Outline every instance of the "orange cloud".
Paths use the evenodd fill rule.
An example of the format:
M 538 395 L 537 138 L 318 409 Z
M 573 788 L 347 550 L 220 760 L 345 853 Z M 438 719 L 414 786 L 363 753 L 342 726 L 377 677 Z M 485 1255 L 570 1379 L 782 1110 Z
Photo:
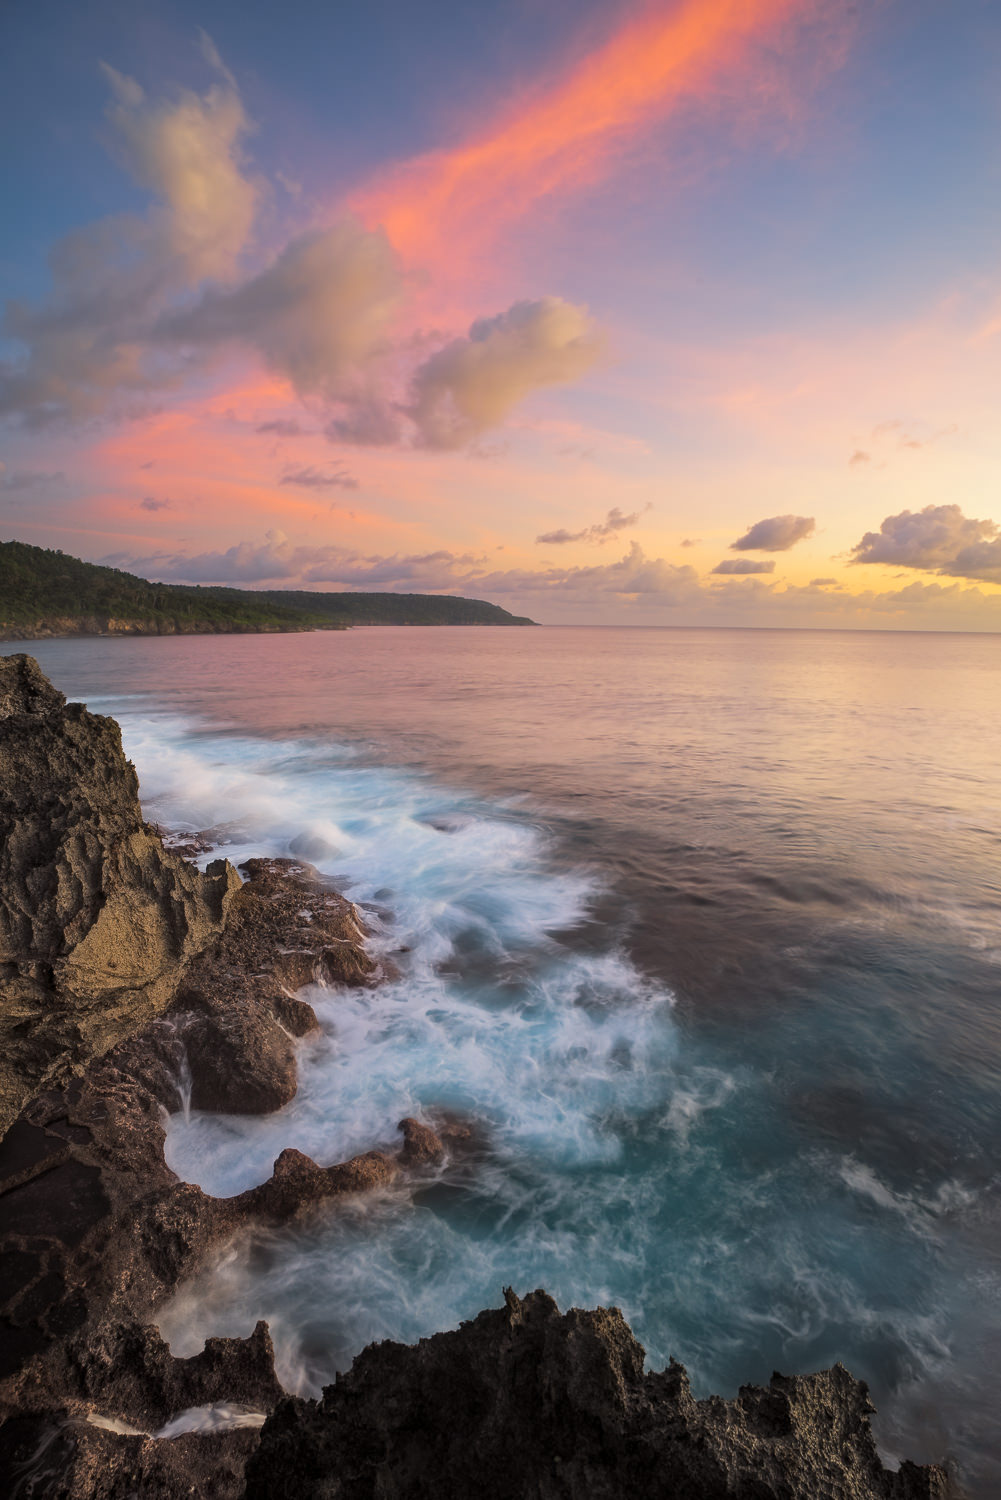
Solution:
M 355 196 L 350 206 L 367 222 L 383 226 L 396 250 L 410 260 L 427 263 L 443 252 L 451 265 L 457 252 L 475 253 L 540 199 L 553 192 L 576 190 L 597 180 L 607 171 L 609 158 L 627 134 L 669 112 L 686 95 L 700 88 L 710 74 L 736 58 L 751 38 L 806 8 L 803 0 L 687 0 L 666 14 L 661 6 L 637 16 L 543 96 L 510 111 L 491 131 L 454 149 L 435 152 L 400 167 Z

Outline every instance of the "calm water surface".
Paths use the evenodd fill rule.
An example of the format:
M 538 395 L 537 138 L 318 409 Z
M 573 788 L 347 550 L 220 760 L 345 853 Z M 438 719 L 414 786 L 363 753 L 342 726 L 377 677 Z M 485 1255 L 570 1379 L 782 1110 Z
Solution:
M 502 1285 L 545 1286 L 565 1305 L 620 1304 L 656 1366 L 673 1353 L 688 1364 L 699 1393 L 842 1361 L 872 1384 L 885 1454 L 954 1461 L 975 1496 L 1001 1494 L 996 1378 L 1001 1352 L 1001 733 L 1001 636 L 541 628 L 537 630 L 377 629 L 298 636 L 44 642 L 28 646 L 64 691 L 120 718 L 150 816 L 191 829 L 223 823 L 230 857 L 304 847 L 368 909 L 375 951 L 395 954 L 401 977 L 369 994 L 313 994 L 324 1035 L 304 1047 L 297 1100 L 268 1120 L 175 1115 L 167 1155 L 179 1173 L 220 1194 L 261 1181 L 286 1144 L 327 1162 L 392 1139 L 400 1115 L 448 1106 L 481 1122 L 485 1149 L 424 1183 L 361 1200 L 303 1228 L 242 1239 L 166 1308 L 161 1325 L 179 1353 L 194 1353 L 207 1333 L 247 1333 L 259 1315 L 270 1319 L 286 1384 L 313 1392 L 373 1337 L 416 1338 L 498 1302 Z

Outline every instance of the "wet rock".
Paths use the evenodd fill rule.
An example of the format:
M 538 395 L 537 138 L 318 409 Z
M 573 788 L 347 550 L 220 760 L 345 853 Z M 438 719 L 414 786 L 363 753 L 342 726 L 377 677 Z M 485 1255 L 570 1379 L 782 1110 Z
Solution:
M 8 1494 L 38 1500 L 170 1500 L 240 1500 L 244 1492 L 244 1467 L 259 1438 L 257 1430 L 239 1429 L 219 1433 L 189 1434 L 162 1441 L 146 1435 L 126 1435 L 97 1428 L 81 1413 L 66 1411 L 48 1417 L 24 1416 L 13 1418 L 0 1429 L 0 1476 L 9 1479 Z
M 397 1128 L 404 1135 L 404 1145 L 399 1154 L 399 1161 L 405 1166 L 432 1164 L 441 1160 L 445 1153 L 445 1147 L 441 1138 L 432 1128 L 411 1117 L 407 1117 L 400 1121 Z
M 75 1397 L 98 1413 L 113 1413 L 116 1418 L 145 1429 L 157 1429 L 182 1410 L 224 1401 L 264 1410 L 270 1410 L 284 1394 L 274 1372 L 274 1351 L 267 1324 L 259 1320 L 253 1333 L 245 1339 L 209 1338 L 200 1353 L 184 1360 L 174 1357 L 155 1326 L 111 1321 L 77 1351 L 78 1376 Z
M 246 1500 L 456 1500 L 473 1495 L 486 1500 L 790 1500 L 943 1500 L 952 1492 L 942 1469 L 904 1465 L 897 1474 L 882 1468 L 870 1430 L 871 1404 L 865 1387 L 840 1366 L 813 1376 L 773 1378 L 769 1388 L 744 1387 L 734 1401 L 692 1399 L 684 1369 L 674 1363 L 662 1374 L 644 1375 L 644 1353 L 617 1309 L 562 1314 L 544 1291 L 519 1299 L 509 1290 L 504 1307 L 411 1347 L 385 1342 L 368 1347 L 317 1403 L 288 1397 L 268 1419 L 247 1469 Z
M 5 1130 L 31 1095 L 78 1072 L 172 1003 L 184 967 L 222 927 L 226 907 L 240 880 L 233 868 L 219 861 L 202 874 L 167 849 L 142 819 L 135 770 L 125 758 L 117 723 L 66 700 L 48 681 L 32 657 L 18 655 L 0 658 L 0 987 L 0 1131 Z
M 313 982 L 359 985 L 372 982 L 377 967 L 363 949 L 364 932 L 353 905 L 331 889 L 312 868 L 295 860 L 250 860 L 243 868 L 248 880 L 230 903 L 225 929 L 211 947 L 187 970 L 178 995 L 176 1010 L 190 1070 L 191 1103 L 195 1108 L 228 1113 L 268 1113 L 283 1106 L 295 1095 L 297 1084 L 295 1040 L 317 1029 L 314 1009 L 291 992 Z
M 336 853 L 334 846 L 321 836 L 315 834 L 303 833 L 291 839 L 288 846 L 291 853 L 303 859 L 314 860 L 326 858 Z
M 231 1005 L 214 1007 L 205 1014 L 192 1013 L 183 1026 L 182 1035 L 188 1056 L 191 1082 L 190 1103 L 193 1108 L 222 1113 L 265 1114 L 280 1108 L 294 1097 L 297 1089 L 297 1064 L 294 1041 L 269 1006 L 253 998 L 243 1010 Z
M 175 1360 L 153 1325 L 156 1309 L 213 1248 L 258 1220 L 282 1221 L 327 1199 L 389 1181 L 398 1169 L 394 1160 L 376 1152 L 324 1169 L 295 1152 L 285 1152 L 271 1181 L 235 1199 L 216 1199 L 177 1179 L 163 1161 L 164 1112 L 178 1109 L 188 1094 L 196 1107 L 259 1112 L 285 1103 L 296 1090 L 296 1040 L 317 1027 L 314 1010 L 292 992 L 295 986 L 332 974 L 351 983 L 369 983 L 375 968 L 361 947 L 363 935 L 354 907 L 297 861 L 253 861 L 244 887 L 226 892 L 224 929 L 214 928 L 201 954 L 185 958 L 172 1006 L 95 1059 L 78 1058 L 79 1076 L 57 1087 L 58 1070 L 25 1106 L 0 1143 L 0 1197 L 4 1205 L 0 1246 L 0 1494 L 17 1466 L 44 1452 L 31 1493 L 84 1498 L 95 1494 L 240 1494 L 243 1460 L 257 1433 L 193 1435 L 163 1441 L 104 1432 L 79 1420 L 92 1411 L 149 1432 L 184 1409 L 212 1402 L 241 1402 L 267 1412 L 281 1395 L 265 1324 L 246 1340 L 211 1339 L 192 1360 Z M 44 723 L 48 684 L 30 674 L 18 701 Z M 112 755 L 118 738 L 109 734 L 92 752 Z M 128 877 L 141 885 L 149 870 L 132 870 Z M 184 865 L 182 879 L 203 879 Z
M 382 1152 L 374 1151 L 362 1154 L 346 1162 L 323 1168 L 300 1151 L 288 1147 L 276 1160 L 272 1176 L 267 1182 L 240 1195 L 231 1201 L 240 1212 L 254 1217 L 283 1222 L 307 1211 L 324 1200 L 385 1185 L 392 1181 L 398 1171 L 393 1160 Z

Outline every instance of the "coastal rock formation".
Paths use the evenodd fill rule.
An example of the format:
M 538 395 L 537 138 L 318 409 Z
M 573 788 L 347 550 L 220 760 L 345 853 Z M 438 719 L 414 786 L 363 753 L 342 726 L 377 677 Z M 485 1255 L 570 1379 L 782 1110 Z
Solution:
M 387 1341 L 367 1348 L 317 1403 L 288 1397 L 268 1419 L 247 1469 L 246 1500 L 520 1500 L 890 1500 L 944 1500 L 951 1492 L 944 1470 L 905 1464 L 896 1473 L 883 1468 L 871 1436 L 868 1389 L 841 1367 L 805 1377 L 774 1376 L 768 1388 L 744 1387 L 734 1401 L 693 1399 L 684 1367 L 674 1362 L 660 1374 L 644 1374 L 644 1353 L 617 1309 L 560 1313 L 552 1299 L 540 1290 L 521 1300 L 508 1290 L 505 1307 L 409 1347 Z
M 322 881 L 315 870 L 295 860 L 254 859 L 241 868 L 248 879 L 231 904 L 224 932 L 206 953 L 187 969 L 178 995 L 179 1033 L 187 1052 L 192 1107 L 230 1113 L 269 1113 L 290 1101 L 297 1085 L 294 1041 L 317 1028 L 314 1010 L 291 992 L 313 982 L 353 985 L 370 983 L 377 967 L 361 947 L 364 935 L 354 907 Z
M 337 1197 L 378 1187 L 405 1173 L 422 1182 L 461 1155 L 469 1171 L 484 1143 L 476 1124 L 447 1116 L 399 1121 L 402 1144 L 324 1167 L 291 1147 L 281 1152 L 267 1181 L 226 1200 L 179 1180 L 163 1160 L 165 1114 L 184 1105 L 251 1114 L 278 1108 L 296 1093 L 296 1041 L 318 1025 L 313 1008 L 294 992 L 305 984 L 367 985 L 377 977 L 357 910 L 300 860 L 250 860 L 244 885 L 223 861 L 201 875 L 141 820 L 134 769 L 125 761 L 116 724 L 64 701 L 28 656 L 0 660 L 0 977 L 3 982 L 1 1088 L 10 1125 L 0 1143 L 0 1494 L 42 1500 L 283 1500 L 467 1500 L 869 1500 L 943 1500 L 953 1492 L 940 1468 L 883 1469 L 871 1438 L 867 1389 L 841 1368 L 742 1390 L 735 1401 L 694 1401 L 682 1366 L 644 1375 L 643 1353 L 617 1310 L 561 1313 L 541 1291 L 414 1346 L 372 1345 L 317 1403 L 284 1396 L 266 1323 L 244 1339 L 210 1338 L 197 1356 L 175 1358 L 152 1322 L 158 1308 L 205 1257 L 248 1228 L 336 1210 Z M 211 837 L 191 836 L 191 852 L 210 853 Z
M 163 1160 L 164 1119 L 199 1087 L 201 1107 L 250 1112 L 281 1103 L 296 1091 L 294 1038 L 316 1027 L 315 1012 L 290 990 L 310 980 L 368 983 L 376 968 L 361 946 L 364 934 L 355 908 L 297 860 L 259 860 L 245 866 L 248 879 L 227 904 L 227 926 L 185 970 L 173 1005 L 60 1088 L 46 1088 L 28 1103 L 0 1143 L 0 1494 L 29 1475 L 32 1494 L 87 1500 L 94 1496 L 205 1494 L 231 1500 L 242 1494 L 244 1462 L 258 1435 L 246 1428 L 165 1438 L 150 1436 L 185 1409 L 220 1403 L 256 1410 L 259 1423 L 280 1397 L 266 1324 L 247 1339 L 211 1339 L 194 1359 L 175 1359 L 151 1323 L 157 1308 L 206 1255 L 258 1222 L 280 1223 L 316 1211 L 327 1201 L 389 1182 L 405 1165 L 393 1152 L 372 1152 L 326 1168 L 293 1149 L 282 1152 L 268 1181 L 231 1199 L 217 1199 L 178 1179 Z M 436 1157 L 445 1147 L 429 1129 L 424 1144 Z M 92 1425 L 95 1414 L 117 1430 Z
M 234 869 L 219 860 L 203 874 L 167 850 L 142 818 L 135 770 L 125 758 L 116 721 L 70 703 L 47 680 L 32 657 L 17 655 L 0 659 L 0 987 L 0 1130 L 4 1130 L 32 1094 L 66 1079 L 163 1011 L 173 999 L 185 965 L 221 930 L 228 901 L 241 882 Z
M 259 861 L 246 865 L 248 880 L 232 898 L 226 929 L 186 971 L 174 1006 L 89 1066 L 63 1089 L 45 1089 L 27 1105 L 0 1144 L 0 1195 L 3 1205 L 0 1306 L 0 1378 L 9 1382 L 0 1394 L 21 1408 L 50 1404 L 54 1392 L 67 1399 L 88 1399 L 95 1394 L 88 1372 L 94 1348 L 101 1348 L 110 1393 L 123 1380 L 134 1390 L 136 1370 L 124 1371 L 121 1328 L 139 1328 L 210 1248 L 252 1221 L 285 1221 L 331 1198 L 387 1182 L 399 1169 L 393 1156 L 373 1151 L 346 1163 L 322 1168 L 297 1151 L 282 1152 L 268 1181 L 232 1199 L 216 1199 L 179 1180 L 163 1161 L 164 1112 L 179 1109 L 186 1088 L 201 1107 L 229 1112 L 254 1112 L 282 1104 L 296 1092 L 296 1058 L 293 1038 L 317 1026 L 313 1009 L 290 993 L 289 986 L 336 973 L 347 982 L 365 982 L 375 967 L 361 946 L 363 935 L 354 907 L 296 861 Z M 137 1401 L 116 1399 L 112 1415 L 153 1422 L 163 1415 L 150 1386 Z M 224 1380 L 214 1399 L 244 1399 Z

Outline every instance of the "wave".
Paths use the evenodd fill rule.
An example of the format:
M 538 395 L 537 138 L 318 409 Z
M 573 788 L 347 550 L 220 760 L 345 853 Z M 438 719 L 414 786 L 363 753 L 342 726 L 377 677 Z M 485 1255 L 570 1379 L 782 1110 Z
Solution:
M 364 747 L 308 738 L 270 740 L 116 706 L 150 817 L 181 830 L 213 829 L 230 859 L 301 853 L 359 904 L 389 978 L 372 990 L 310 990 L 322 1032 L 301 1045 L 299 1093 L 285 1109 L 265 1118 L 173 1115 L 165 1148 L 172 1169 L 216 1195 L 231 1195 L 266 1179 L 280 1150 L 293 1145 L 324 1165 L 395 1140 L 398 1119 L 445 1109 L 476 1121 L 478 1150 L 414 1183 L 343 1201 L 305 1224 L 247 1234 L 224 1250 L 157 1315 L 175 1353 L 195 1354 L 208 1334 L 246 1335 L 260 1316 L 270 1322 L 280 1378 L 288 1388 L 313 1395 L 366 1344 L 381 1337 L 413 1341 L 496 1303 L 505 1283 L 523 1293 L 541 1284 L 564 1305 L 618 1304 L 659 1367 L 673 1353 L 688 1363 L 697 1393 L 842 1361 L 884 1393 L 947 1386 L 955 1366 L 953 1326 L 976 1299 L 958 1238 L 945 1243 L 940 1228 L 971 1210 L 971 1194 L 952 1172 L 909 1194 L 866 1159 L 865 1145 L 838 1154 L 819 1150 L 810 1118 L 791 1115 L 783 1074 L 789 1046 L 824 1046 L 819 1022 L 762 1018 L 726 1045 L 680 1021 L 671 990 L 636 968 L 621 931 L 600 922 L 601 874 L 571 865 L 537 809 L 444 786 L 427 774 L 386 764 Z M 921 1458 L 920 1423 L 908 1417 L 892 1424 L 892 1448 Z

